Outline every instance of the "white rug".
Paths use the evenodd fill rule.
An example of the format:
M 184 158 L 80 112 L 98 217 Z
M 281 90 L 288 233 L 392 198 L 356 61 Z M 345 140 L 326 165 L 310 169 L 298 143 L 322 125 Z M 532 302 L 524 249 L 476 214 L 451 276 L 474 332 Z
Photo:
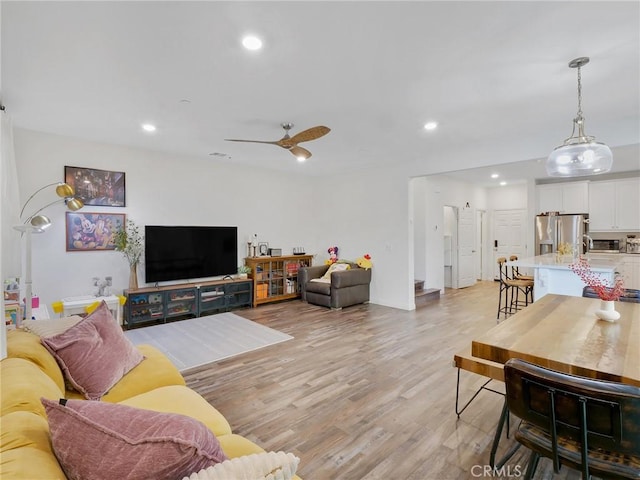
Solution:
M 222 313 L 214 315 L 207 316 L 129 330 L 125 331 L 125 335 L 135 344 L 149 344 L 154 346 L 164 353 L 175 365 L 178 369 L 182 371 L 289 340 L 294 337 L 278 331 L 231 313 Z

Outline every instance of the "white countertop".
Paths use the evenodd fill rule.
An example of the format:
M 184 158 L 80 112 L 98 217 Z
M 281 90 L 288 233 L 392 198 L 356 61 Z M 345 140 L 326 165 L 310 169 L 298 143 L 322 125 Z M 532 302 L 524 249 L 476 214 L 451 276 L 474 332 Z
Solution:
M 569 265 L 574 262 L 571 260 L 559 262 L 555 253 L 546 255 L 524 258 L 511 262 L 507 262 L 508 266 L 516 266 L 526 268 L 539 268 L 559 270 L 569 270 Z M 590 258 L 587 254 L 592 271 L 600 273 L 613 273 L 620 264 L 623 258 L 614 254 L 606 257 L 599 256 L 595 258 Z

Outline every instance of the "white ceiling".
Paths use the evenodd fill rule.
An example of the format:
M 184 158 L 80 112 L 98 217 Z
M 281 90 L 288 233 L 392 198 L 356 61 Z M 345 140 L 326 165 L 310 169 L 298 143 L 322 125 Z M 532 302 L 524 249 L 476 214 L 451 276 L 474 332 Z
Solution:
M 213 164 L 220 161 L 319 175 L 392 165 L 405 166 L 417 174 L 542 158 L 571 134 L 571 121 L 577 110 L 576 71 L 566 65 L 574 57 L 589 56 L 592 62 L 583 68 L 583 105 L 587 133 L 612 146 L 640 144 L 640 2 L 397 2 L 309 2 L 170 2 L 17 2 L 2 0 L 2 100 L 16 127 L 199 157 Z M 225 142 L 225 138 L 276 140 L 282 136 L 281 122 L 294 122 L 294 133 L 322 123 L 333 129 L 326 137 L 303 144 L 314 156 L 300 165 L 290 153 L 276 146 Z M 259 53 L 243 50 L 240 37 L 250 32 L 261 36 L 265 46 Z M 626 165 L 615 160 L 617 169 L 640 168 L 637 147 Z M 158 131 L 150 135 L 141 131 L 141 122 L 156 123 Z M 437 131 L 425 132 L 421 126 L 430 119 L 441 123 Z

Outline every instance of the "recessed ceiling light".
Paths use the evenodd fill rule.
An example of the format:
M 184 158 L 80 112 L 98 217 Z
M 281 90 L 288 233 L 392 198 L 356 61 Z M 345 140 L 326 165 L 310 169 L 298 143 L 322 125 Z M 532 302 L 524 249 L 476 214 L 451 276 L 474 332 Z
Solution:
M 499 177 L 499 174 L 495 173 L 491 175 L 491 178 L 496 179 Z
M 500 184 L 500 186 L 504 186 L 508 184 L 507 183 L 506 181 L 501 181 Z
M 437 128 L 438 124 L 438 123 L 434 121 L 430 121 L 425 124 L 424 127 L 425 130 L 433 130 Z
M 253 51 L 258 50 L 262 48 L 262 42 L 258 37 L 251 35 L 247 36 L 245 36 L 242 41 L 243 46 L 247 49 Z
M 147 132 L 155 132 L 156 130 L 156 126 L 151 124 L 142 124 L 142 128 Z

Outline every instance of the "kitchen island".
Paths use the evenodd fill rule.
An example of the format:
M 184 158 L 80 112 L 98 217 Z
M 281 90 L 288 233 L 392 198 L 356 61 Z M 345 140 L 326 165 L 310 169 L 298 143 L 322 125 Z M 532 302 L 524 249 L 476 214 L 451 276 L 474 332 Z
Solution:
M 554 253 L 507 262 L 506 266 L 517 266 L 521 272 L 525 268 L 532 269 L 534 278 L 534 302 L 549 293 L 554 294 L 582 297 L 582 292 L 585 285 L 581 278 L 568 267 L 573 262 L 573 258 L 559 259 Z M 592 271 L 600 276 L 609 285 L 613 285 L 616 274 L 619 272 L 620 258 L 591 258 L 587 255 Z

